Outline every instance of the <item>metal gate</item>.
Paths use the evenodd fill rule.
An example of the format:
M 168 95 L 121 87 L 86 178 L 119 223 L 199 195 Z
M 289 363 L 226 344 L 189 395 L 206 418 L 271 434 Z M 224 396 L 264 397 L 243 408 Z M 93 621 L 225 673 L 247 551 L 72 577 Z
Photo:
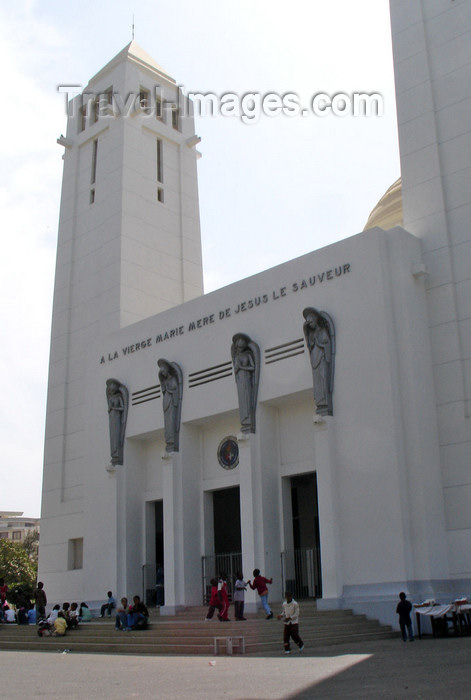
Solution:
M 220 573 L 223 572 L 227 575 L 227 582 L 229 599 L 232 600 L 233 585 L 236 577 L 237 572 L 242 571 L 242 552 L 232 552 L 202 557 L 202 595 L 203 605 L 208 604 L 211 592 L 211 587 L 210 580 L 213 578 L 219 578 Z
M 320 552 L 318 548 L 313 549 L 298 549 L 282 552 L 281 557 L 281 563 L 283 591 L 289 590 L 296 599 L 311 598 L 322 598 L 322 582 L 320 562 Z

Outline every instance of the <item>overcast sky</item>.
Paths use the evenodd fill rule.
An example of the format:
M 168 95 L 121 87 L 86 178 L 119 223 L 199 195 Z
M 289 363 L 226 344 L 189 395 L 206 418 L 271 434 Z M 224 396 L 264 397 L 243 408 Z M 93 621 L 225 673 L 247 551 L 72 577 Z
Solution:
M 380 92 L 384 102 L 383 117 L 323 116 L 262 116 L 256 123 L 244 124 L 238 117 L 200 117 L 195 128 L 200 137 L 199 183 L 205 286 L 207 292 L 361 231 L 373 206 L 399 173 L 388 0 L 292 0 L 288 3 L 271 0 L 213 0 L 160 2 L 145 0 L 123 1 L 83 0 L 78 4 L 61 0 L 17 0 L 0 5 L 0 63 L 2 67 L 0 164 L 1 266 L 1 380 L 3 392 L 0 419 L 1 470 L 0 509 L 24 511 L 29 516 L 39 516 L 52 296 L 62 168 L 62 149 L 55 140 L 66 128 L 64 96 L 57 91 L 58 84 L 85 83 L 131 40 L 133 12 L 136 41 L 189 92 L 297 94 L 304 107 L 316 93 Z

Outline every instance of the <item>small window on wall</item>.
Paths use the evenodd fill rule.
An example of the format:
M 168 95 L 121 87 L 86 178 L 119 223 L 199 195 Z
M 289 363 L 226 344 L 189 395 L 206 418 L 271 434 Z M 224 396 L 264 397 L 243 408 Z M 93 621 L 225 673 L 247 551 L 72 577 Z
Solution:
M 157 139 L 156 146 L 156 177 L 158 183 L 163 184 L 163 143 L 162 139 Z M 157 188 L 157 200 L 162 203 L 164 202 L 164 192 L 163 187 L 159 186 Z
M 78 538 L 76 539 L 70 539 L 68 542 L 68 570 L 83 569 L 83 538 Z
M 157 178 L 158 182 L 163 183 L 163 144 L 162 139 L 157 139 Z
M 91 184 L 95 184 L 96 180 L 97 160 L 98 145 L 98 141 L 96 138 L 93 142 L 92 147 L 92 152 L 91 175 Z
M 175 104 L 172 108 L 172 127 L 177 130 L 179 130 L 180 110 Z
M 146 113 L 149 113 L 151 105 L 150 102 L 150 91 L 144 88 L 140 88 L 139 97 L 139 103 L 140 109 Z
M 79 133 L 85 130 L 86 126 L 87 105 L 82 105 L 80 108 L 78 118 L 78 131 Z
M 98 143 L 98 139 L 94 139 L 92 146 L 92 152 L 91 175 L 91 181 L 90 198 L 89 200 L 90 204 L 93 204 L 95 200 L 95 189 L 97 166 Z
M 99 97 L 96 97 L 94 101 L 93 102 L 93 123 L 97 122 L 99 118 L 99 114 L 100 106 Z
M 112 112 L 113 100 L 113 88 L 111 85 L 110 87 L 106 89 L 104 93 L 104 97 L 106 112 L 107 114 Z
M 21 531 L 14 531 L 12 534 L 12 539 L 17 541 L 22 539 L 22 535 Z
M 161 121 L 164 122 L 164 116 L 163 101 L 161 96 L 157 95 L 156 96 L 156 118 Z

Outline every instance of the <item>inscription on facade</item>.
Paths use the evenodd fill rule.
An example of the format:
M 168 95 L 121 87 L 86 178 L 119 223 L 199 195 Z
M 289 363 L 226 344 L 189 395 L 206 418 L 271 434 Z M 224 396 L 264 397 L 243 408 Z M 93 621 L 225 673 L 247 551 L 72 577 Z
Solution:
M 309 289 L 339 278 L 351 272 L 351 263 L 345 263 L 338 266 L 293 282 L 256 296 L 249 299 L 241 300 L 231 306 L 196 319 L 191 319 L 183 325 L 173 328 L 158 331 L 153 336 L 146 339 L 136 339 L 136 342 L 101 356 L 100 364 L 108 363 L 122 356 L 132 355 L 153 346 L 212 325 L 219 321 L 262 307 L 269 303 L 279 300 L 293 293 L 302 293 L 304 289 Z

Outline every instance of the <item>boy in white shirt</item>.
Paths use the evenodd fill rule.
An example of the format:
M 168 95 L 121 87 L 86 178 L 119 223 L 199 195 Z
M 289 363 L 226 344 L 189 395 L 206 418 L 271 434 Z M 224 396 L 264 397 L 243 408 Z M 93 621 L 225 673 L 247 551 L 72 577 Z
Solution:
M 6 605 L 4 608 L 4 613 L 5 619 L 7 623 L 12 623 L 16 622 L 16 616 L 15 612 Z
M 246 619 L 243 614 L 244 610 L 245 592 L 248 584 L 244 581 L 242 572 L 238 572 L 236 575 L 236 581 L 235 581 L 233 598 L 235 611 L 235 620 L 245 621 Z
M 291 592 L 287 591 L 285 593 L 285 600 L 282 605 L 282 613 L 277 616 L 279 620 L 283 618 L 284 622 L 283 639 L 285 654 L 290 654 L 290 636 L 298 646 L 301 652 L 304 648 L 304 644 L 299 635 L 299 625 L 298 621 L 299 617 L 299 605 L 293 598 Z

